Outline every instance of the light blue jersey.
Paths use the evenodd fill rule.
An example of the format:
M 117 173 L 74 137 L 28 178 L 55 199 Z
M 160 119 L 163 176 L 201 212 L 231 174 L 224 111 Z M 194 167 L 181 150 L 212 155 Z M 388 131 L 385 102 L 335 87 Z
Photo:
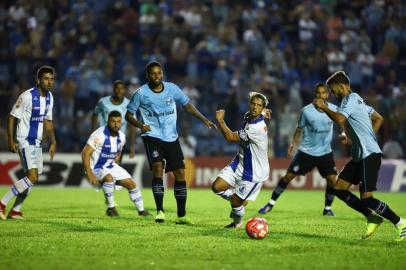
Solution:
M 143 133 L 142 136 L 150 136 L 164 141 L 171 142 L 175 141 L 178 137 L 176 126 L 177 116 L 176 104 L 179 104 L 183 106 L 189 103 L 189 99 L 176 84 L 168 82 L 163 82 L 163 91 L 156 93 L 146 84 L 142 85 L 133 95 L 127 108 L 128 112 L 134 114 L 138 112 L 138 119 L 151 127 L 151 131 Z
M 332 137 L 333 133 L 333 121 L 328 117 L 326 113 L 318 111 L 313 104 L 309 104 L 303 108 L 298 122 L 298 128 L 303 130 L 301 143 L 299 147 L 299 150 L 307 154 L 314 156 L 321 156 L 329 153 L 332 151 L 331 146 Z M 337 106 L 331 103 L 327 103 L 330 110 L 337 111 Z
M 351 155 L 353 160 L 357 161 L 365 158 L 373 153 L 382 153 L 382 152 L 377 142 L 376 136 L 373 130 L 370 117 L 374 111 L 373 108 L 365 104 L 364 100 L 356 93 L 351 93 L 351 94 L 343 98 L 338 111 L 347 118 L 347 124 L 348 130 L 352 143 Z
M 126 134 L 126 129 L 127 123 L 125 119 L 126 109 L 127 111 L 127 106 L 130 102 L 129 99 L 125 98 L 124 99 L 122 103 L 118 105 L 112 103 L 111 98 L 113 97 L 109 96 L 105 96 L 107 97 L 100 98 L 100 99 L 96 106 L 93 113 L 98 115 L 99 123 L 99 127 L 108 125 L 107 124 L 108 118 L 109 113 L 114 110 L 120 112 L 122 117 L 122 125 L 120 130 L 125 134 Z

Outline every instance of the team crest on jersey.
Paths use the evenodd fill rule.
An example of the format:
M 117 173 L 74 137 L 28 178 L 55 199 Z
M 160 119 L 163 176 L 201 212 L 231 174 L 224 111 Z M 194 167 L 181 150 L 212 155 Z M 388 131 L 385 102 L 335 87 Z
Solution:
M 246 186 L 243 186 L 239 187 L 239 191 L 242 195 L 244 193 L 246 188 L 244 187 Z
M 156 158 L 159 157 L 159 152 L 156 150 L 155 149 L 152 153 L 152 157 Z

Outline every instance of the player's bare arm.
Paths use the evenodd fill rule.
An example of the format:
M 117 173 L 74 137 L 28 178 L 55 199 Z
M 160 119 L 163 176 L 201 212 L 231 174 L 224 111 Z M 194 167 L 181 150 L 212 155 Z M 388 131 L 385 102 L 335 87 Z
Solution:
M 15 119 L 16 119 L 14 116 L 10 115 L 7 118 L 7 135 L 8 147 L 11 152 L 17 152 L 18 148 L 18 144 L 14 142 L 14 132 L 15 128 L 14 127 L 16 122 Z
M 223 110 L 217 110 L 216 113 L 216 119 L 218 123 L 218 127 L 222 133 L 224 137 L 227 141 L 234 142 L 239 142 L 240 140 L 238 133 L 239 132 L 232 131 L 226 124 L 224 120 L 225 111 Z
M 189 103 L 185 105 L 184 108 L 187 112 L 201 121 L 209 128 L 213 128 L 217 129 L 216 125 L 209 120 L 205 117 L 190 103 Z
M 50 157 L 50 161 L 51 159 L 52 161 L 56 151 L 56 142 L 53 123 L 51 120 L 45 120 L 44 122 L 44 126 L 47 137 L 49 139 L 50 143 L 50 147 L 49 151 Z
M 129 155 L 131 159 L 132 158 L 135 156 L 135 152 L 136 134 L 136 130 L 134 126 L 132 125 L 127 125 L 128 136 L 129 138 L 130 151 Z
M 292 157 L 294 152 L 298 149 L 298 147 L 300 144 L 302 138 L 303 130 L 298 127 L 295 130 L 293 137 L 293 141 L 292 144 L 289 145 L 288 150 L 288 156 L 291 157 Z
M 98 180 L 94 174 L 93 173 L 90 167 L 90 160 L 91 156 L 94 151 L 94 149 L 90 146 L 87 143 L 86 145 L 82 151 L 81 155 L 82 159 L 82 161 L 85 171 L 90 183 L 93 185 L 98 185 Z
M 126 121 L 136 127 L 141 129 L 142 133 L 143 132 L 151 131 L 151 127 L 150 126 L 143 123 L 134 118 L 133 114 L 127 111 L 125 117 Z
M 380 114 L 375 111 L 374 111 L 371 116 L 371 119 L 372 127 L 375 133 L 377 133 L 379 130 L 384 120 L 384 119 Z
M 312 103 L 316 108 L 321 110 L 325 112 L 328 116 L 331 119 L 336 123 L 341 126 L 343 126 L 346 124 L 347 120 L 345 116 L 338 112 L 335 112 L 328 108 L 327 104 L 322 100 L 324 99 L 317 98 L 315 99 L 314 99 Z

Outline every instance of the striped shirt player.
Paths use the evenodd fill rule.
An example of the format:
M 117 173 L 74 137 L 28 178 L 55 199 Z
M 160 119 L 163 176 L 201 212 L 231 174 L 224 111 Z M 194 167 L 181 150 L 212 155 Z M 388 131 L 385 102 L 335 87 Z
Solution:
M 38 180 L 38 175 L 42 173 L 43 166 L 42 149 L 42 141 L 44 129 L 50 139 L 50 146 L 49 153 L 52 161 L 56 148 L 56 144 L 52 119 L 52 112 L 54 101 L 51 91 L 54 84 L 54 68 L 47 66 L 42 66 L 37 70 L 36 86 L 22 93 L 14 105 L 7 120 L 7 134 L 8 144 L 10 151 L 19 153 L 20 159 L 25 172 L 26 176 L 15 183 L 7 194 L 0 200 L 0 218 L 3 219 L 9 218 L 16 219 L 22 219 L 21 207 L 30 189 Z M 11 211 L 5 216 L 6 205 L 13 197 L 17 197 Z M 17 121 L 16 135 L 14 132 L 14 126 Z

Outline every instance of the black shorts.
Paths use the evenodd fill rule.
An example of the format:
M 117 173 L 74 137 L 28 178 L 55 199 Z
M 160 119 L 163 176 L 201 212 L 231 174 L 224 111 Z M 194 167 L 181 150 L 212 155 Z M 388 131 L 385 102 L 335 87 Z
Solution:
M 359 161 L 350 160 L 345 166 L 343 170 L 339 174 L 338 178 L 342 179 L 352 184 L 357 185 L 359 184 L 359 188 L 360 192 L 370 192 L 375 191 L 382 159 L 382 154 L 378 153 L 374 153 Z
M 172 142 L 166 142 L 154 137 L 146 136 L 142 137 L 145 147 L 146 153 L 151 170 L 152 168 L 152 164 L 156 162 L 163 162 L 165 165 L 165 172 L 173 171 L 179 169 L 185 169 L 183 153 L 178 139 Z
M 288 168 L 288 172 L 292 173 L 296 175 L 304 175 L 310 171 L 316 166 L 321 176 L 325 178 L 330 175 L 337 175 L 337 172 L 333 155 L 333 151 L 325 155 L 319 156 L 313 156 L 300 151 L 299 150 L 294 157 Z

